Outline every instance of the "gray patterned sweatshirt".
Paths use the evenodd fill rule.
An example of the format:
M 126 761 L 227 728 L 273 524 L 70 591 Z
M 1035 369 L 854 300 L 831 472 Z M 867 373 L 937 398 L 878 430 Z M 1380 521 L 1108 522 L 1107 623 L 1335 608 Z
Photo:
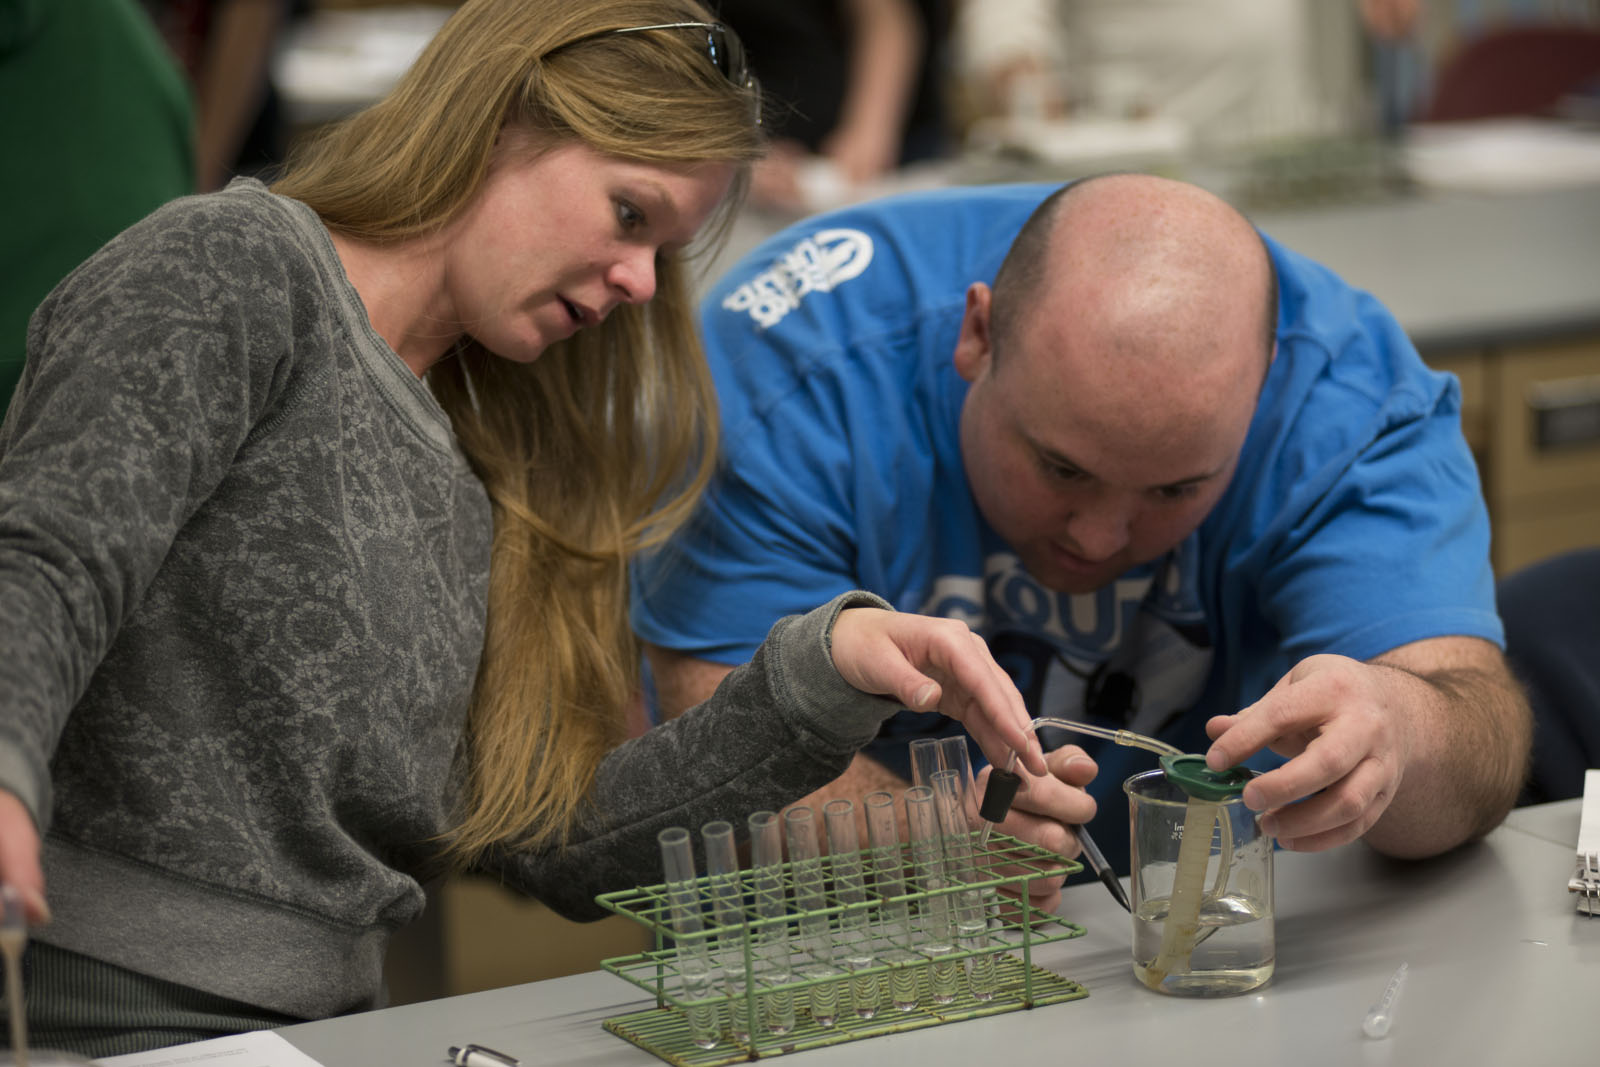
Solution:
M 33 316 L 25 375 L 0 431 L 0 786 L 21 796 L 45 831 L 44 863 L 54 920 L 38 938 L 147 974 L 307 1019 L 374 1005 L 388 935 L 420 912 L 422 877 L 464 778 L 463 724 L 483 633 L 490 536 L 490 508 L 433 396 L 373 331 L 323 226 L 306 206 L 240 180 L 221 193 L 175 201 L 115 239 L 63 282 Z M 660 879 L 655 832 L 786 803 L 836 776 L 895 706 L 850 688 L 833 669 L 826 638 L 842 605 L 878 601 L 858 593 L 777 625 L 760 653 L 699 710 L 623 745 L 604 761 L 585 817 L 566 849 L 496 856 L 493 869 L 511 885 L 576 918 L 598 915 L 594 893 Z

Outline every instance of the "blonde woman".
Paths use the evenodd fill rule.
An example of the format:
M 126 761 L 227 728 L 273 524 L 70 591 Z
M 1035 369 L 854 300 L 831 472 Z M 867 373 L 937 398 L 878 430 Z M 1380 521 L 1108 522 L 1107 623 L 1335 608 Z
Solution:
M 711 393 L 690 322 L 682 252 L 733 201 L 761 147 L 757 98 L 733 37 L 692 0 L 468 0 L 390 96 L 305 150 L 271 191 L 253 180 L 171 204 L 112 241 L 52 293 L 33 318 L 24 379 L 0 437 L 0 877 L 24 891 L 31 921 L 29 1009 L 41 1042 L 99 1056 L 370 1007 L 379 1002 L 385 941 L 423 907 L 419 880 L 450 866 L 483 868 L 573 916 L 595 915 L 595 892 L 657 878 L 655 831 L 785 803 L 830 780 L 899 705 L 961 716 L 990 747 L 1024 746 L 1027 766 L 1043 773 L 1017 693 L 963 625 L 891 613 L 861 593 L 778 623 L 764 649 L 700 710 L 626 744 L 620 728 L 639 656 L 625 622 L 627 559 L 682 521 L 715 458 Z

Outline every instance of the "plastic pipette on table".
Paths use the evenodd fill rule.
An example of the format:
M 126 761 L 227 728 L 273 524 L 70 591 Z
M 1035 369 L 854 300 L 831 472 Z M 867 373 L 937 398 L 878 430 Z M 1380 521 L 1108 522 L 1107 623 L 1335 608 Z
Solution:
M 1362 1027 L 1365 1035 L 1370 1038 L 1378 1039 L 1386 1036 L 1392 1024 L 1396 1007 L 1408 970 L 1408 963 L 1403 962 L 1393 974 L 1379 999 L 1371 1008 L 1365 1016 Z

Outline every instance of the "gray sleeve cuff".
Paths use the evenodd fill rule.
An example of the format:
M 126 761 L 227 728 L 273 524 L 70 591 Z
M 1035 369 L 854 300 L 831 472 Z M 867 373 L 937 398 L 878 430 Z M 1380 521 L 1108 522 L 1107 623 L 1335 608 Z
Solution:
M 48 779 L 41 779 L 32 766 L 13 745 L 0 743 L 0 788 L 11 792 L 18 797 L 32 816 L 35 824 L 42 835 L 46 827 L 45 822 L 50 799 Z
M 857 750 L 875 737 L 882 722 L 902 708 L 899 700 L 867 694 L 851 686 L 839 675 L 831 656 L 831 635 L 839 613 L 851 607 L 872 607 L 894 610 L 884 599 L 868 592 L 852 590 L 805 614 L 787 617 L 775 625 L 768 639 L 773 688 L 783 695 L 798 725 L 838 746 Z

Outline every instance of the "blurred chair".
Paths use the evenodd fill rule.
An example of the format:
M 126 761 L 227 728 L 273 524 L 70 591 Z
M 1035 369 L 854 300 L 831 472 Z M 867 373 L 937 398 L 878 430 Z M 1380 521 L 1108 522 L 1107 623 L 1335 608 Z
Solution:
M 1505 624 L 1508 659 L 1514 672 L 1525 684 L 1534 713 L 1533 766 L 1518 806 L 1581 796 L 1585 769 L 1600 768 L 1600 546 L 1568 552 L 1530 565 L 1502 578 L 1497 587 L 1498 606 Z
M 1464 42 L 1439 64 L 1431 91 L 1431 99 L 1418 117 L 1423 122 L 1442 122 L 1546 113 L 1563 97 L 1600 76 L 1600 26 L 1575 24 L 1542 23 L 1538 24 L 1511 24 L 1486 30 Z

